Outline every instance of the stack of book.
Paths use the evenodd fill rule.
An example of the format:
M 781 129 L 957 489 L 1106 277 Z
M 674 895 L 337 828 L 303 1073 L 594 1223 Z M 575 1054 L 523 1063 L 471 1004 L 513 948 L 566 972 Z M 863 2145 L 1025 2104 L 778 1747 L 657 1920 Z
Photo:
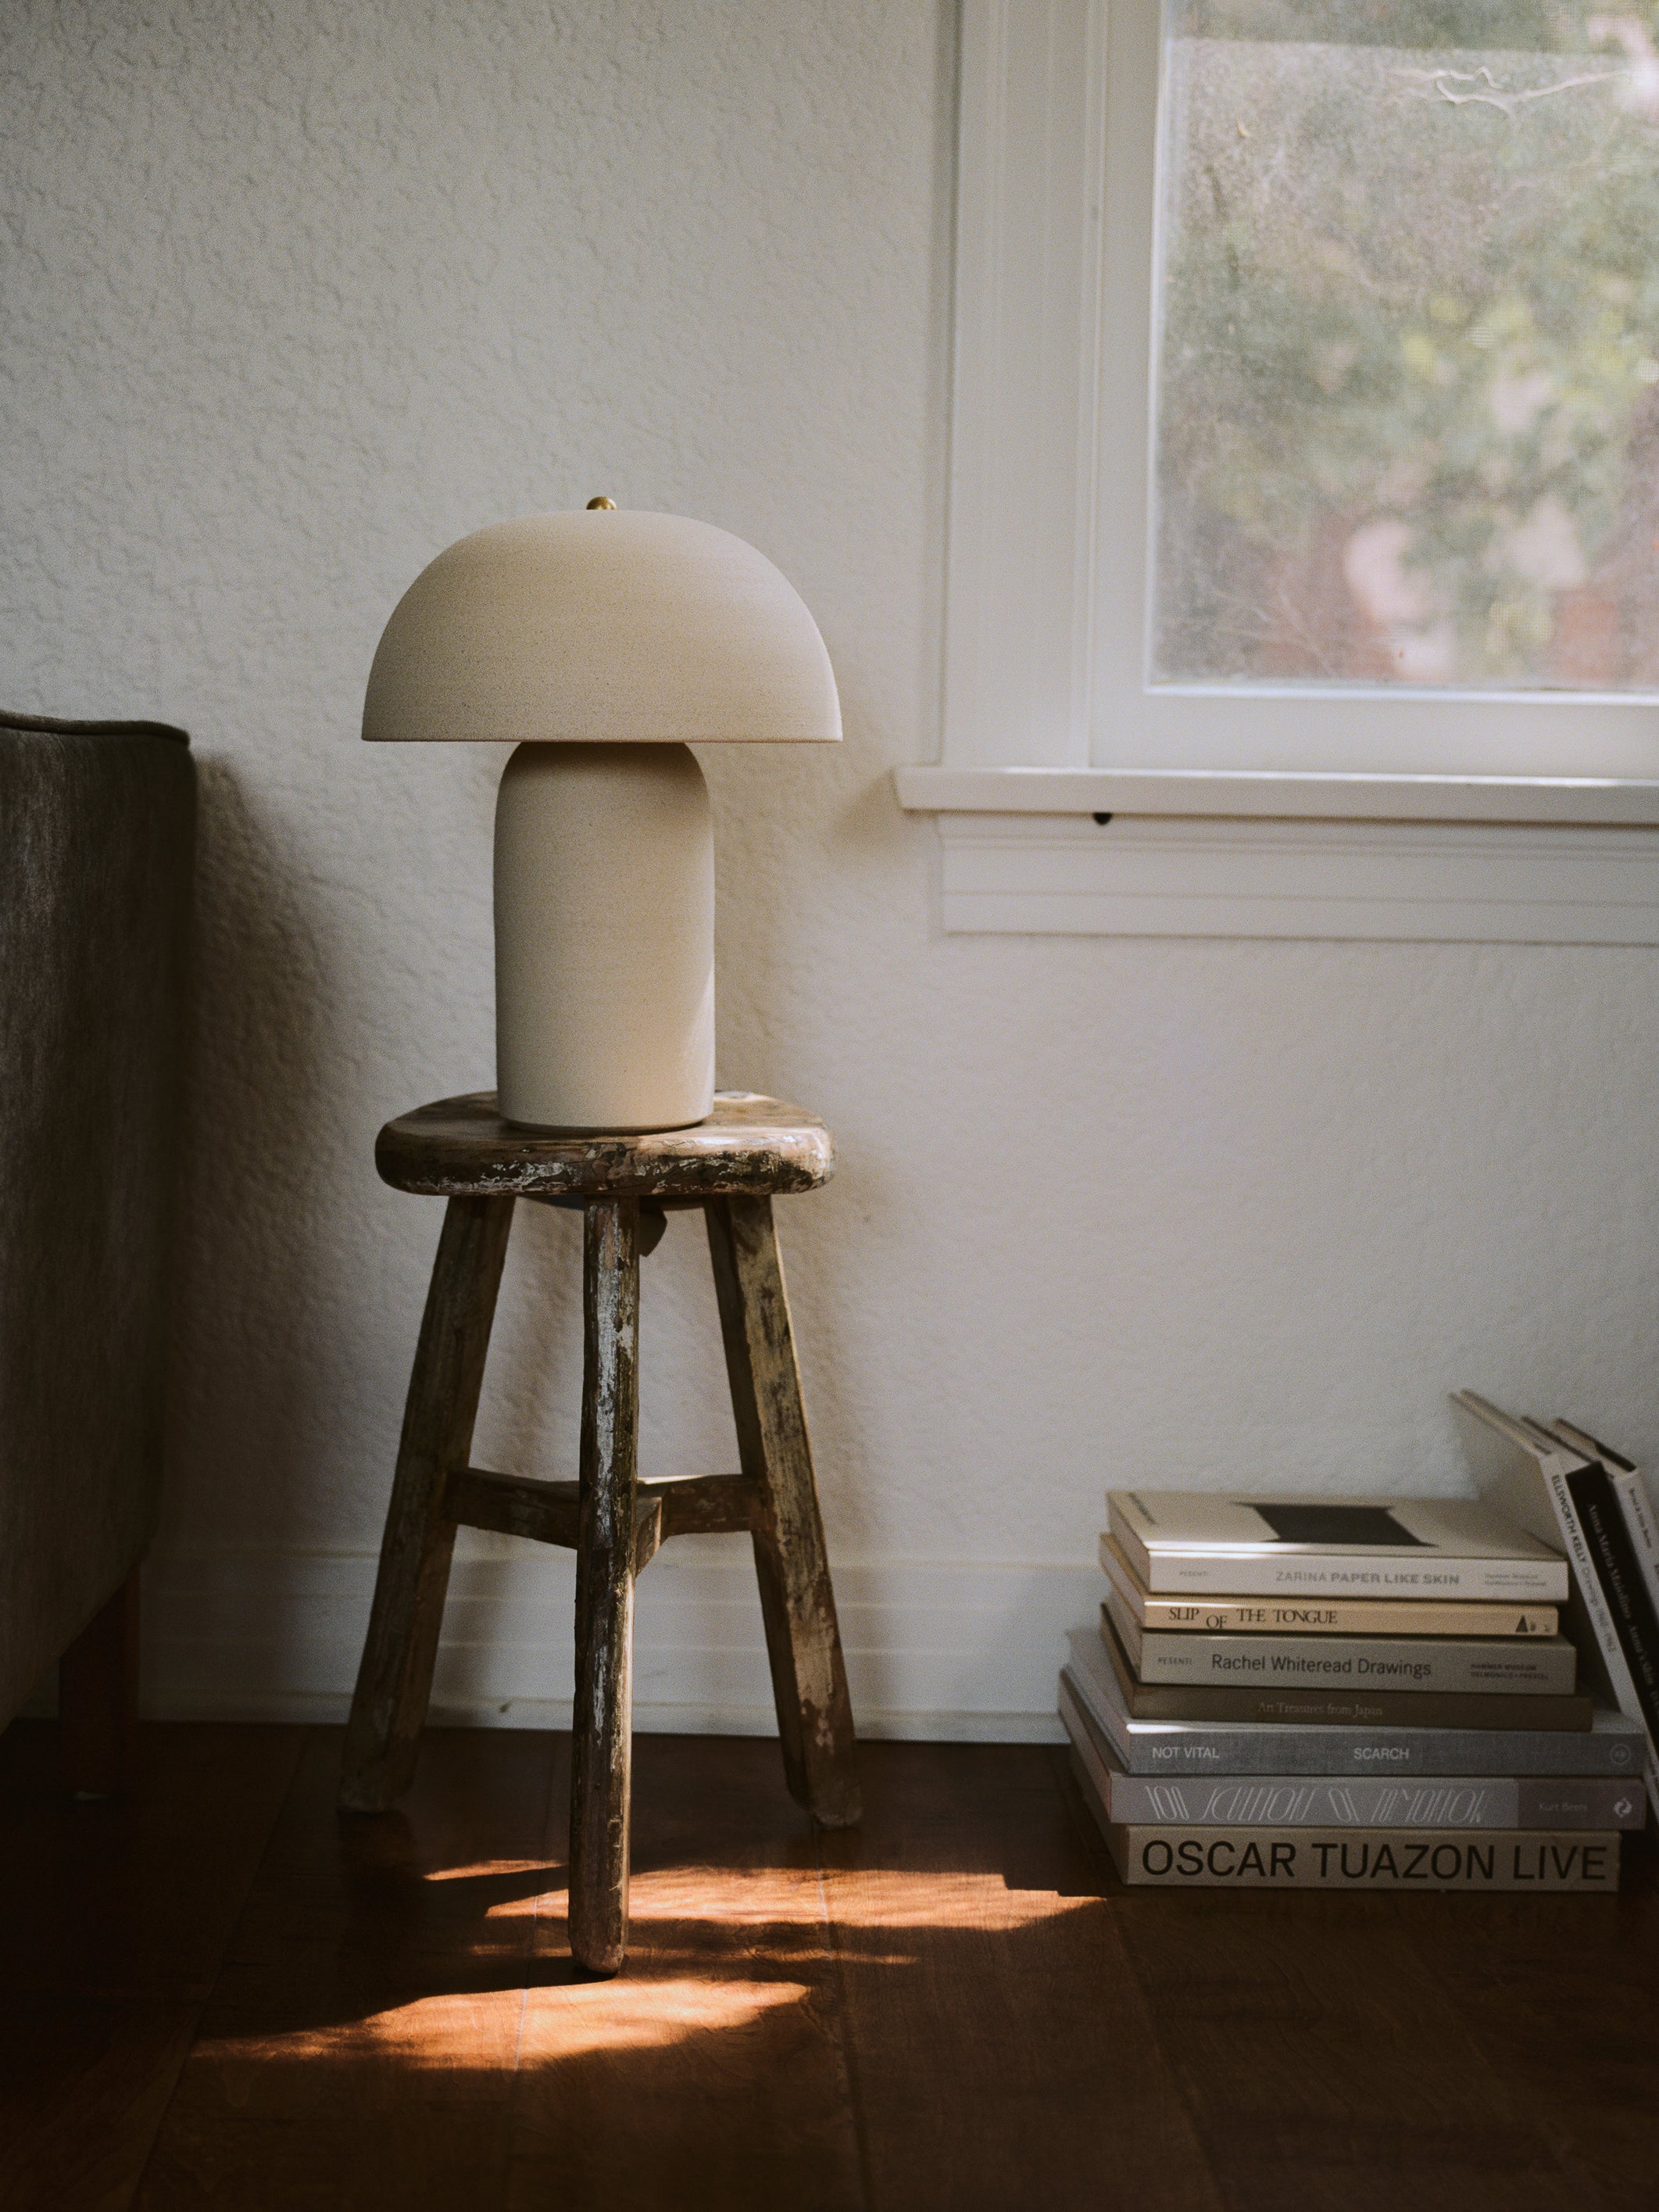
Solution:
M 1644 1729 L 1580 1681 L 1578 1648 L 1561 1627 L 1579 1617 L 1576 1579 L 1559 1544 L 1485 1501 L 1271 1499 L 1144 1491 L 1111 1492 L 1101 1553 L 1107 1584 L 1098 1627 L 1074 1635 L 1059 1696 L 1078 1778 L 1126 1882 L 1190 1887 L 1614 1890 L 1620 1876 L 1620 1832 L 1644 1823 Z

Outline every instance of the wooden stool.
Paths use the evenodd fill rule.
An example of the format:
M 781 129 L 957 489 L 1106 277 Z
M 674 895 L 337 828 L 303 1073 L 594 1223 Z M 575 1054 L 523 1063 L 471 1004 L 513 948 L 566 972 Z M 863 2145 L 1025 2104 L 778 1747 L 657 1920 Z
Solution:
M 820 1825 L 849 1826 L 860 1817 L 853 1722 L 770 1199 L 827 1181 L 834 1150 L 823 1123 L 773 1099 L 728 1091 L 700 1125 L 664 1133 L 562 1136 L 517 1127 L 501 1120 L 491 1093 L 441 1101 L 386 1124 L 375 1146 L 378 1172 L 393 1188 L 449 1200 L 414 1363 L 371 1617 L 348 1731 L 340 1802 L 348 1810 L 382 1811 L 409 1787 L 428 1699 L 455 1533 L 463 1523 L 575 1547 L 578 1555 L 568 1917 L 572 1953 L 592 1973 L 617 1972 L 627 1939 L 633 1581 L 666 1536 L 748 1529 L 751 1533 L 788 1790 Z M 515 1197 L 581 1209 L 584 1215 L 584 1369 L 579 1483 L 483 1472 L 466 1464 Z M 705 1213 L 739 1450 L 740 1473 L 641 1484 L 636 1472 L 638 1261 L 662 1237 L 666 1211 L 697 1206 Z

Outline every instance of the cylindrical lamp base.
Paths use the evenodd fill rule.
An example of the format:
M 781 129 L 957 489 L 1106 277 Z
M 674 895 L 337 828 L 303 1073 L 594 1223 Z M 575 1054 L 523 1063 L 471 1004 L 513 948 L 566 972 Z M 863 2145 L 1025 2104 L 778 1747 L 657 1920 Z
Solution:
M 495 880 L 498 1094 L 501 1113 L 513 1122 L 573 1133 L 647 1131 L 692 1126 L 711 1111 L 714 1084 L 714 860 L 712 817 L 706 783 L 695 757 L 683 744 L 521 744 L 504 769 L 496 810 Z

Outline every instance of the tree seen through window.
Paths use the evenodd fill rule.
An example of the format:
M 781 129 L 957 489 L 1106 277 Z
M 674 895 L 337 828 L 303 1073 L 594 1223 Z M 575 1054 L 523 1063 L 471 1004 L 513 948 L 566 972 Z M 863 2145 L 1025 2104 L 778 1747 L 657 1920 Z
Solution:
M 1152 681 L 1167 683 L 1418 686 L 1441 690 L 1659 690 L 1659 0 L 1610 9 L 1534 1 L 1172 0 L 1168 9 L 1158 278 Z

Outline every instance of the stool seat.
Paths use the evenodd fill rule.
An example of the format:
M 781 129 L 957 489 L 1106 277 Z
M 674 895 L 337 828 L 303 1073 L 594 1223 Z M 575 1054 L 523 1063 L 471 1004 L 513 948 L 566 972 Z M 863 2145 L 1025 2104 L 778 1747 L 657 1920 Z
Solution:
M 751 1540 L 787 1784 L 798 1802 L 825 1827 L 849 1826 L 860 1817 L 854 1731 L 772 1200 L 822 1185 L 833 1170 L 833 1144 L 822 1121 L 757 1093 L 726 1091 L 701 1124 L 667 1132 L 564 1133 L 521 1127 L 502 1120 L 493 1092 L 441 1100 L 388 1122 L 375 1147 L 379 1173 L 394 1188 L 447 1200 L 411 1376 L 374 1595 L 343 1752 L 340 1803 L 348 1812 L 383 1812 L 409 1787 L 428 1702 L 454 1540 L 464 1525 L 574 1547 L 576 1553 L 575 1690 L 572 1716 L 569 1925 L 572 1953 L 587 1972 L 615 1973 L 627 1942 L 634 1581 L 672 1536 L 747 1530 Z M 512 1221 L 519 1200 L 579 1209 L 583 1216 L 583 1376 L 578 1482 L 474 1467 L 471 1444 Z M 641 1482 L 637 1468 L 640 1271 L 673 1209 L 703 1213 L 740 1462 L 738 1471 Z
M 377 1141 L 374 1162 L 381 1179 L 395 1188 L 425 1195 L 705 1198 L 746 1194 L 795 1194 L 823 1185 L 833 1171 L 835 1148 L 824 1123 L 793 1105 L 761 1095 L 733 1091 L 716 1093 L 711 1114 L 702 1123 L 659 1133 L 566 1134 L 520 1127 L 501 1117 L 495 1092 L 467 1094 L 428 1104 L 386 1123 Z

